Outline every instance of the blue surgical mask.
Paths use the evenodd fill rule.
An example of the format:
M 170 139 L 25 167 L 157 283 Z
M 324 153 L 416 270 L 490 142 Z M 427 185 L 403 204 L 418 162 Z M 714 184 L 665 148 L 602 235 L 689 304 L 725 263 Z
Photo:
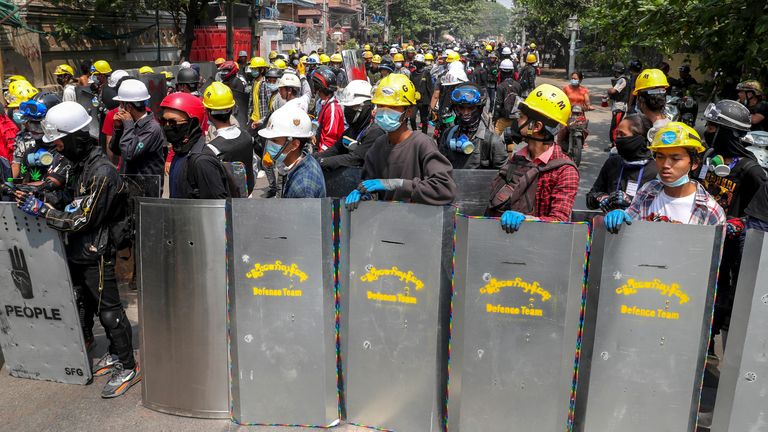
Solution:
M 391 109 L 385 108 L 377 108 L 375 119 L 375 123 L 381 127 L 384 131 L 388 133 L 393 132 L 400 128 L 401 124 L 402 124 L 401 119 L 404 114 Z
M 578 86 L 580 83 L 578 79 L 571 79 L 570 82 L 571 85 L 574 86 Z
M 669 187 L 679 187 L 685 185 L 691 180 L 687 172 L 686 174 L 682 176 L 678 179 L 672 182 L 667 183 L 662 180 L 661 179 L 657 174 L 657 178 L 664 186 Z
M 16 124 L 20 126 L 24 124 L 25 123 L 25 119 L 23 115 L 20 111 L 16 110 L 13 113 L 13 120 Z
M 277 91 L 278 87 L 277 83 L 266 83 L 266 87 L 268 91 L 273 92 Z
M 287 154 L 281 152 L 282 147 L 271 140 L 266 142 L 266 150 L 269 154 L 275 164 L 283 162 Z

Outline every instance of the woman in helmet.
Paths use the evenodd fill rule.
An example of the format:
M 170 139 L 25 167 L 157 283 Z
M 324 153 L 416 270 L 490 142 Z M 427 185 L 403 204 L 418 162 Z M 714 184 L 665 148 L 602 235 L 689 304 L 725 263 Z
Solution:
M 631 225 L 633 220 L 661 221 L 686 224 L 707 225 L 721 225 L 726 223 L 725 213 L 718 203 L 705 189 L 701 184 L 691 178 L 692 173 L 698 168 L 702 161 L 700 156 L 706 149 L 697 132 L 689 126 L 680 122 L 671 122 L 658 130 L 649 149 L 653 152 L 658 172 L 658 178 L 648 182 L 640 189 L 627 210 L 613 210 L 606 215 L 604 222 L 607 230 L 612 233 L 617 233 L 623 224 Z
M 360 200 L 370 199 L 375 195 L 382 200 L 411 202 L 431 205 L 445 205 L 453 202 L 456 194 L 456 186 L 452 178 L 450 162 L 439 152 L 434 141 L 421 132 L 409 130 L 407 121 L 420 96 L 413 84 L 407 77 L 401 74 L 393 74 L 381 80 L 374 92 L 372 102 L 376 107 L 374 121 L 387 135 L 387 139 L 378 139 L 366 155 L 361 184 L 346 197 L 346 207 L 352 210 L 357 207 Z
M 54 73 L 57 84 L 63 87 L 62 101 L 71 101 L 76 102 L 77 98 L 75 90 L 76 86 L 76 82 L 74 76 L 74 71 L 72 67 L 66 64 L 61 64 L 55 69 Z

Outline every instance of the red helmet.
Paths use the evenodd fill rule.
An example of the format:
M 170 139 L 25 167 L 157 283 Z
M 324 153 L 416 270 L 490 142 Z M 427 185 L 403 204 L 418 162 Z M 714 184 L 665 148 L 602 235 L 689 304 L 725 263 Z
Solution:
M 204 133 L 207 131 L 208 126 L 206 110 L 200 98 L 189 93 L 177 92 L 168 95 L 163 99 L 160 105 L 161 108 L 168 108 L 180 111 L 184 113 L 191 118 L 196 118 L 198 121 Z
M 237 62 L 231 61 L 226 61 L 219 66 L 217 70 L 222 71 L 221 77 L 222 81 L 226 81 L 233 77 L 238 72 L 239 68 Z M 223 72 L 227 70 L 229 72 Z

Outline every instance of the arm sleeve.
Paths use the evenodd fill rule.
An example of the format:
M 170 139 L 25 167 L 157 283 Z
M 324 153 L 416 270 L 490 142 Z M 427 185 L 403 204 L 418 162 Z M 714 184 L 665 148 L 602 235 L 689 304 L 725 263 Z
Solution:
M 539 216 L 539 220 L 546 221 L 560 221 L 565 222 L 570 221 L 572 211 L 578 189 L 579 179 L 579 174 L 577 169 L 570 165 L 565 165 L 559 172 L 559 180 L 553 189 L 551 197 L 553 203 L 549 214 Z
M 424 179 L 417 178 L 411 179 L 404 179 L 402 189 L 411 195 L 411 202 L 432 205 L 446 205 L 453 202 L 457 192 L 457 188 L 452 177 L 452 166 L 445 156 L 436 150 L 426 153 L 421 163 L 423 170 L 423 175 Z
M 506 145 L 504 144 L 502 139 L 497 135 L 494 132 L 491 136 L 492 153 L 491 164 L 493 166 L 489 167 L 495 169 L 500 169 L 505 163 L 509 157 L 507 151 Z
M 94 226 L 99 226 L 106 222 L 107 212 L 111 208 L 117 193 L 118 180 L 116 172 L 112 175 L 104 173 L 102 169 L 90 182 L 86 190 L 86 195 L 82 197 L 77 205 L 72 205 L 73 211 L 62 211 L 50 208 L 46 216 L 46 221 L 49 226 L 59 231 L 72 232 L 82 231 Z

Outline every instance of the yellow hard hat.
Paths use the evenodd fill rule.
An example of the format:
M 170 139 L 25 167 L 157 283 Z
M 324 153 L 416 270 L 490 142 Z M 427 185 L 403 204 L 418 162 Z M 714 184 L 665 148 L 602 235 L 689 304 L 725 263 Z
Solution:
M 488 52 L 494 51 L 493 50 L 493 49 L 492 45 L 489 44 L 485 46 L 485 50 Z
M 637 95 L 641 91 L 656 88 L 668 88 L 669 84 L 666 75 L 659 69 L 645 69 L 640 73 L 636 79 L 633 95 Z
M 414 52 L 416 51 L 414 46 L 410 45 L 408 45 L 405 51 L 408 52 Z
M 698 153 L 703 153 L 706 149 L 699 135 L 696 130 L 684 123 L 680 122 L 671 122 L 666 125 L 657 131 L 651 144 L 647 148 L 653 152 L 666 148 L 687 148 L 692 149 Z
M 330 57 L 330 61 L 332 62 L 339 63 L 343 62 L 343 60 L 341 54 L 337 53 L 335 53 Z
M 390 106 L 414 106 L 421 97 L 420 93 L 416 91 L 414 84 L 406 75 L 402 74 L 392 73 L 381 80 L 374 91 L 371 103 L 375 105 Z
M 112 72 L 112 69 L 108 62 L 103 60 L 97 60 L 92 66 L 92 73 L 95 74 L 108 74 Z
M 460 54 L 454 51 L 452 51 L 447 55 L 446 59 L 446 63 L 452 63 L 452 62 L 460 60 Z
M 432 53 L 428 53 L 424 55 L 425 60 L 432 61 L 434 60 L 434 57 Z
M 399 53 L 395 54 L 394 53 L 393 60 L 395 62 L 402 62 L 404 61 L 404 57 L 403 54 Z
M 320 64 L 327 64 L 330 62 L 330 58 L 329 56 L 325 54 L 322 54 L 319 56 Z
M 18 80 L 10 83 L 8 94 L 9 94 L 7 107 L 12 108 L 17 108 L 21 103 L 30 99 L 39 93 L 39 90 L 32 85 L 28 80 Z
M 19 75 L 13 75 L 6 77 L 3 81 L 3 89 L 8 89 L 10 84 L 11 83 L 17 81 L 23 80 L 26 81 L 26 77 Z
M 373 53 L 370 51 L 366 51 L 363 53 L 363 57 L 364 59 L 368 59 L 373 58 Z
M 379 64 L 381 63 L 382 59 L 380 55 L 377 54 L 372 57 L 372 63 Z
M 301 57 L 300 57 L 299 61 L 301 62 L 299 63 L 306 64 L 308 58 L 309 57 L 305 55 Z
M 571 114 L 571 104 L 566 94 L 560 89 L 550 84 L 541 84 L 532 91 L 520 105 L 520 109 L 528 114 L 526 111 L 533 111 L 547 118 L 566 127 Z
M 150 74 L 154 73 L 154 70 L 149 66 L 141 66 L 143 67 L 139 68 L 139 74 Z
M 531 53 L 528 53 L 526 57 L 526 63 L 536 63 L 537 59 L 535 54 Z
M 273 65 L 275 68 L 283 70 L 286 69 L 286 62 L 282 59 L 276 59 L 273 64 Z
M 224 58 L 218 57 L 220 58 L 216 58 L 214 62 L 217 67 L 222 64 L 226 61 Z
M 370 44 L 365 44 L 363 48 L 365 52 L 366 51 L 370 51 L 371 49 L 371 48 Z
M 74 69 L 70 66 L 66 64 L 62 64 L 58 66 L 57 67 L 54 72 L 54 75 L 63 75 L 68 74 L 72 76 L 74 76 Z
M 253 69 L 256 68 L 268 68 L 268 66 L 265 60 L 261 57 L 255 57 L 251 59 L 249 63 L 249 67 Z
M 278 53 L 275 51 L 271 51 L 268 56 L 271 62 L 272 61 L 278 57 Z
M 226 85 L 220 82 L 214 81 L 206 88 L 203 97 L 203 104 L 206 108 L 214 111 L 219 110 L 228 110 L 236 105 L 235 103 L 231 89 Z
M 529 46 L 530 48 L 531 49 L 536 49 L 536 44 L 532 42 L 532 44 L 531 42 Z
M 169 71 L 162 71 L 161 74 L 165 76 L 166 80 L 172 80 L 174 77 L 173 73 Z
M 297 50 L 295 49 L 290 49 L 288 53 L 289 56 L 293 55 L 297 53 Z

